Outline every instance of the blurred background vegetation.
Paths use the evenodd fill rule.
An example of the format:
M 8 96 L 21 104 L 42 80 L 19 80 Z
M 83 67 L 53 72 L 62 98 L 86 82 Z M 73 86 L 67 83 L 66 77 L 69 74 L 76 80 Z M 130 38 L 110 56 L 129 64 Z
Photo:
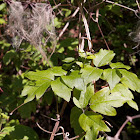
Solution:
M 36 121 L 39 120 L 41 126 L 45 127 L 48 131 L 53 129 L 54 123 L 48 119 L 42 116 L 42 114 L 49 115 L 47 116 L 55 117 L 56 112 L 55 107 L 55 103 L 53 98 L 53 93 L 50 93 L 52 96 L 48 96 L 48 93 L 43 96 L 43 98 L 37 101 L 35 100 L 26 104 L 18 109 L 13 115 L 9 117 L 9 113 L 24 102 L 24 98 L 20 96 L 23 86 L 26 82 L 26 79 L 24 79 L 24 74 L 30 70 L 36 71 L 37 70 L 44 70 L 48 68 L 47 63 L 43 61 L 41 54 L 35 49 L 35 47 L 26 42 L 22 43 L 19 49 L 14 48 L 11 44 L 11 37 L 6 34 L 8 19 L 8 5 L 1 0 L 0 1 L 0 69 L 0 106 L 1 110 L 0 121 L 0 128 L 4 133 L 0 132 L 0 138 L 7 140 L 12 140 L 16 139 L 25 140 L 29 138 L 32 140 L 36 140 L 37 139 L 42 140 L 49 139 L 49 134 L 45 133 L 36 126 Z M 89 0 L 84 3 L 85 10 L 84 12 L 88 22 L 92 40 L 93 45 L 93 49 L 96 53 L 101 48 L 107 49 L 107 47 L 97 25 L 90 17 L 89 13 L 86 11 L 93 13 L 93 17 L 96 18 L 95 14 L 98 7 L 100 9 L 99 24 L 109 47 L 112 51 L 113 50 L 116 54 L 114 61 L 120 61 L 127 65 L 132 67 L 131 71 L 137 74 L 140 79 L 140 62 L 139 47 L 132 49 L 138 44 L 133 41 L 129 34 L 137 28 L 137 24 L 139 20 L 137 16 L 133 12 L 115 5 L 110 4 L 104 2 L 99 5 L 97 4 L 103 1 Z M 50 60 L 50 64 L 53 66 L 60 66 L 63 64 L 63 60 L 67 57 L 77 57 L 78 55 L 77 50 L 79 33 L 78 32 L 80 23 L 79 20 L 79 13 L 77 13 L 72 19 L 71 16 L 77 8 L 77 0 L 49 0 L 50 4 L 54 7 L 61 2 L 61 5 L 54 9 L 56 34 L 58 36 L 67 22 L 69 22 L 69 25 L 63 35 L 59 39 L 57 43 L 56 49 Z M 105 117 L 106 121 L 107 120 L 114 126 L 110 135 L 114 135 L 119 128 L 125 120 L 127 115 L 133 116 L 140 113 L 125 105 L 121 108 L 117 109 L 118 113 L 115 117 Z M 140 119 L 136 119 L 125 127 L 123 135 L 127 135 L 128 139 L 138 140 L 140 137 Z M 75 136 L 72 128 L 71 128 L 69 120 L 70 110 L 73 105 L 74 104 L 70 102 L 68 105 L 61 123 L 66 129 L 66 131 L 70 132 L 71 136 Z M 117 0 L 116 2 L 131 8 L 136 9 L 138 8 L 135 0 Z M 47 55 L 49 56 L 54 48 L 48 43 L 46 47 Z M 134 92 L 135 100 L 140 108 L 140 95 Z M 82 36 L 86 36 L 84 25 L 82 23 L 81 30 Z M 88 44 L 85 39 L 85 49 Z M 60 136 L 55 139 L 62 139 Z M 61 106 L 61 98 L 59 104 Z M 11 135 L 5 135 L 9 133 Z M 5 130 L 1 129 L 5 128 Z

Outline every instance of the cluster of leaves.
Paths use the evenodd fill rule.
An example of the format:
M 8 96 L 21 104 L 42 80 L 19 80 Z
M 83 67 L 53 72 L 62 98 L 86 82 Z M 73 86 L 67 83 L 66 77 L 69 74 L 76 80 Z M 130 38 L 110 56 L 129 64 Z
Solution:
M 99 52 L 94 54 L 80 50 L 77 56 L 76 46 L 78 45 L 77 34 L 78 25 L 82 24 L 77 21 L 78 17 L 77 15 L 71 20 L 71 15 L 74 11 L 78 1 L 70 0 L 71 5 L 70 8 L 64 0 L 58 0 L 63 4 L 60 8 L 61 12 L 59 11 L 63 16 L 57 15 L 55 22 L 56 31 L 60 32 L 62 27 L 69 21 L 71 21 L 69 26 L 61 39 L 57 44 L 56 51 L 51 58 L 50 61 L 52 68 L 46 67 L 46 62 L 42 61 L 40 53 L 36 51 L 34 47 L 29 44 L 24 42 L 17 51 L 8 43 L 2 38 L 0 41 L 0 94 L 0 107 L 6 112 L 10 112 L 24 102 L 26 104 L 18 109 L 18 113 L 16 113 L 11 117 L 9 121 L 5 118 L 0 120 L 2 126 L 0 136 L 4 139 L 10 140 L 15 139 L 38 139 L 37 134 L 29 127 L 20 124 L 24 124 L 24 117 L 29 122 L 31 115 L 35 115 L 36 107 L 38 110 L 38 102 L 40 111 L 45 106 L 52 106 L 50 110 L 51 114 L 47 114 L 54 117 L 56 113 L 54 106 L 54 97 L 58 97 L 59 102 L 62 103 L 64 100 L 73 104 L 71 110 L 67 110 L 70 112 L 70 118 L 71 128 L 73 128 L 75 133 L 74 135 L 78 135 L 85 131 L 84 139 L 96 139 L 100 131 L 109 132 L 110 128 L 105 123 L 103 119 L 103 115 L 112 116 L 116 115 L 116 108 L 120 107 L 125 103 L 138 111 L 138 107 L 134 100 L 133 92 L 140 92 L 139 85 L 140 81 L 134 73 L 127 71 L 131 68 L 123 64 L 132 65 L 134 69 L 134 64 L 130 60 L 136 61 L 135 54 L 132 59 L 129 54 L 133 52 L 132 48 L 133 45 L 128 36 L 137 20 L 132 12 L 126 12 L 126 10 L 114 5 L 104 3 L 99 6 L 100 10 L 99 24 L 110 47 L 114 51 L 109 51 L 101 48 L 106 48 L 102 40 L 98 27 L 93 21 L 89 20 L 89 26 L 94 47 L 95 52 Z M 0 6 L 0 18 L 1 30 L 0 35 L 4 33 L 4 27 L 7 21 L 7 15 L 6 4 L 2 3 Z M 135 9 L 137 6 L 135 1 L 127 0 L 128 1 L 120 0 L 119 3 L 126 5 Z M 89 9 L 89 11 L 96 12 L 96 7 L 90 9 L 91 2 L 95 4 L 93 0 L 89 0 L 84 5 L 85 9 Z M 46 49 L 51 52 L 53 47 L 47 44 Z M 82 26 L 81 32 L 84 37 L 84 26 Z M 54 1 L 50 0 L 51 5 L 54 5 Z M 115 61 L 123 61 L 124 64 L 120 62 L 112 63 Z M 87 20 L 89 15 L 85 13 Z M 125 117 L 127 114 L 125 113 L 121 118 Z M 129 123 L 129 129 L 133 127 Z M 64 127 L 69 122 L 62 122 L 65 123 Z M 36 120 L 32 120 L 34 125 Z M 85 48 L 88 46 L 85 42 Z M 137 68 L 135 72 L 139 73 Z M 116 54 L 114 61 L 112 61 L 115 55 Z M 53 10 L 57 13 L 57 9 Z M 21 93 L 22 87 L 23 88 L 22 95 Z M 119 115 L 123 115 L 119 111 Z M 3 118 L 3 113 L 0 117 Z M 120 124 L 122 123 L 120 119 L 119 120 Z M 127 47 L 123 45 L 126 43 Z M 139 68 L 138 64 L 135 65 Z M 104 139 L 102 137 L 98 139 Z M 102 0 L 97 1 L 101 2 Z
M 72 58 L 67 58 L 63 60 L 68 64 L 72 63 L 76 63 L 80 65 L 78 69 L 72 68 L 66 71 L 59 66 L 54 67 L 46 70 L 33 72 L 33 70 L 24 75 L 29 79 L 29 82 L 25 85 L 21 95 L 24 96 L 29 95 L 24 102 L 26 103 L 33 100 L 36 97 L 37 100 L 41 98 L 45 93 L 48 89 L 53 91 L 55 96 L 62 97 L 65 101 L 69 102 L 72 97 L 74 103 L 76 107 L 73 108 L 71 112 L 71 124 L 77 135 L 77 131 L 81 128 L 77 128 L 77 122 L 79 122 L 80 127 L 86 132 L 85 139 L 96 139 L 99 131 L 105 131 L 109 132 L 110 130 L 104 123 L 102 115 L 97 114 L 99 113 L 105 115 L 112 116 L 116 116 L 116 111 L 114 107 L 121 107 L 125 103 L 129 103 L 127 104 L 138 111 L 138 106 L 133 100 L 134 98 L 131 90 L 135 91 L 140 92 L 139 83 L 140 85 L 140 79 L 134 74 L 128 71 L 130 67 L 125 65 L 120 62 L 115 63 L 111 63 L 111 61 L 115 55 L 114 51 L 105 50 L 101 49 L 99 52 L 94 55 L 89 53 L 81 53 L 81 57 L 88 61 L 84 63 L 79 61 Z M 99 79 L 106 80 L 106 87 L 100 88 L 96 88 Z M 106 68 L 102 69 L 102 66 L 104 66 L 107 65 L 111 68 Z M 94 67 L 90 65 L 89 61 L 93 61 Z M 75 114 L 77 116 L 77 120 L 72 118 Z

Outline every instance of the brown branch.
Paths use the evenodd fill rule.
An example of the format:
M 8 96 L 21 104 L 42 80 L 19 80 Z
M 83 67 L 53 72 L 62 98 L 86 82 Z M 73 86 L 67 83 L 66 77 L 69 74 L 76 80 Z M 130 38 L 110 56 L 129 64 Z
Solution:
M 19 108 L 25 104 L 27 103 L 23 103 L 20 105 L 11 112 L 10 115 L 11 115 Z
M 120 134 L 123 129 L 125 126 L 130 120 L 131 123 L 133 119 L 140 118 L 140 115 L 136 115 L 134 116 L 130 117 L 132 116 L 127 116 L 127 119 L 126 120 L 120 128 L 114 137 L 114 139 L 119 139 Z
M 56 122 L 54 127 L 53 130 L 52 134 L 51 135 L 50 140 L 53 140 L 56 132 L 57 132 L 59 125 L 60 121 L 59 123 L 60 119 L 60 115 L 58 113 L 57 116 L 57 122 Z

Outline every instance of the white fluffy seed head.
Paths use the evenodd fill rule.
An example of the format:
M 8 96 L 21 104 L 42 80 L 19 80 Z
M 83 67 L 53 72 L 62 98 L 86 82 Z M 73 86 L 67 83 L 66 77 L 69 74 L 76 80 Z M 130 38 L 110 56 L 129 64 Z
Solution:
M 22 41 L 25 40 L 29 42 L 33 45 L 40 50 L 45 46 L 48 41 L 51 41 L 55 48 L 56 41 L 56 37 L 54 23 L 54 19 L 53 10 L 50 4 L 46 3 L 31 3 L 29 9 L 29 5 L 25 8 L 21 2 L 17 1 L 12 1 L 10 5 L 9 14 L 9 22 L 8 29 L 12 34 L 13 44 L 12 42 L 13 47 L 19 48 L 21 44 Z
M 139 21 L 136 27 L 136 30 L 135 31 L 130 33 L 129 35 L 132 39 L 133 41 L 139 44 L 140 44 L 140 21 Z

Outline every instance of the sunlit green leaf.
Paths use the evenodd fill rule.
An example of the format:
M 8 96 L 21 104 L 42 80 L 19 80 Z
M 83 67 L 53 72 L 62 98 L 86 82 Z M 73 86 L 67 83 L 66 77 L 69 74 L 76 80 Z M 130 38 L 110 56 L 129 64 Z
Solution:
M 49 79 L 54 80 L 54 76 L 59 76 L 66 75 L 67 72 L 66 71 L 61 68 L 63 67 L 52 67 L 54 68 L 50 68 L 46 70 L 40 71 L 35 72 L 31 71 L 26 74 L 25 73 L 25 77 L 26 77 L 31 80 L 42 80 Z
M 31 80 L 42 80 L 49 79 L 54 80 L 54 76 L 50 70 L 45 70 L 41 71 L 36 71 L 38 72 L 29 71 L 29 72 L 25 74 L 25 78 L 26 77 Z
M 74 88 L 73 95 L 73 101 L 78 108 L 83 108 L 87 106 L 89 102 L 90 99 L 94 93 L 94 86 L 93 85 L 89 85 L 86 90 L 87 91 L 81 91 L 81 92 L 75 89 Z
M 64 59 L 63 62 L 69 63 L 75 60 L 73 57 L 68 57 Z
M 2 3 L 1 5 L 0 3 L 0 11 L 4 9 L 6 7 L 6 3 Z
M 69 88 L 60 81 L 60 78 L 55 79 L 57 80 L 52 81 L 51 85 L 52 89 L 54 92 L 54 93 L 68 102 L 70 101 L 71 93 L 71 89 Z
M 116 70 L 114 69 L 105 69 L 103 73 L 104 78 L 108 83 L 111 89 L 113 89 L 118 82 L 119 84 L 120 78 L 116 72 Z
M 116 85 L 111 92 L 111 93 L 116 92 L 122 93 L 120 94 L 124 97 L 126 97 L 131 99 L 135 98 L 134 97 L 132 93 L 127 87 L 120 83 Z
M 50 85 L 51 81 L 49 80 L 39 80 L 34 84 L 36 85 L 26 85 L 23 90 L 21 95 L 24 96 L 28 95 L 27 99 L 24 101 L 25 103 L 30 101 L 34 99 L 36 95 L 37 100 L 38 99 L 44 94 L 46 90 Z
M 0 18 L 0 24 L 3 24 L 7 22 L 2 18 Z
M 102 119 L 104 118 L 100 115 L 91 111 L 86 111 L 84 115 L 84 113 L 80 115 L 79 121 L 80 125 L 84 131 L 87 131 L 91 129 L 91 128 L 95 128 L 92 130 L 104 131 L 109 132 L 110 130 L 107 126 Z
M 80 74 L 79 71 L 74 71 L 72 72 L 71 73 L 71 74 L 67 76 L 63 76 L 61 77 L 65 84 L 69 87 L 73 89 L 74 87 L 79 90 L 85 90 L 85 87 L 83 79 L 82 79 Z
M 95 59 L 94 57 L 93 62 L 96 67 L 100 67 L 105 65 L 109 63 L 109 61 L 110 63 L 112 59 L 113 59 L 115 55 L 116 54 L 112 52 L 114 51 L 100 49 L 100 51 L 99 52 L 95 54 Z
M 116 63 L 111 63 L 110 66 L 112 68 L 123 68 L 128 70 L 132 67 L 122 64 L 124 63 L 118 62 Z
M 138 79 L 138 77 L 133 73 L 126 70 L 120 69 L 119 70 L 123 77 L 121 80 L 121 81 L 124 85 L 128 87 L 132 90 L 134 91 L 137 90 L 135 91 L 140 92 L 140 85 L 139 87 L 140 83 L 140 79 Z
M 110 91 L 108 87 L 104 88 L 94 94 L 91 99 L 90 104 L 91 104 L 90 107 L 93 111 L 101 113 L 105 115 L 111 116 L 115 116 L 116 114 L 116 110 L 112 107 L 119 107 L 123 105 L 123 104 L 129 100 L 130 100 L 130 98 L 124 97 L 118 92 L 113 92 L 115 93 L 110 94 Z
M 137 104 L 135 104 L 137 103 L 132 100 L 131 100 L 127 102 L 129 106 L 137 110 L 138 112 L 139 109 Z
M 100 78 L 103 71 L 104 70 L 93 67 L 89 65 L 87 67 L 86 65 L 83 69 L 82 68 L 80 72 L 83 74 L 81 76 L 84 80 L 85 84 L 87 84 L 95 80 L 96 81 Z
M 96 140 L 98 133 L 99 132 L 98 129 L 97 129 L 93 127 L 92 128 L 87 130 L 85 136 L 85 140 Z

